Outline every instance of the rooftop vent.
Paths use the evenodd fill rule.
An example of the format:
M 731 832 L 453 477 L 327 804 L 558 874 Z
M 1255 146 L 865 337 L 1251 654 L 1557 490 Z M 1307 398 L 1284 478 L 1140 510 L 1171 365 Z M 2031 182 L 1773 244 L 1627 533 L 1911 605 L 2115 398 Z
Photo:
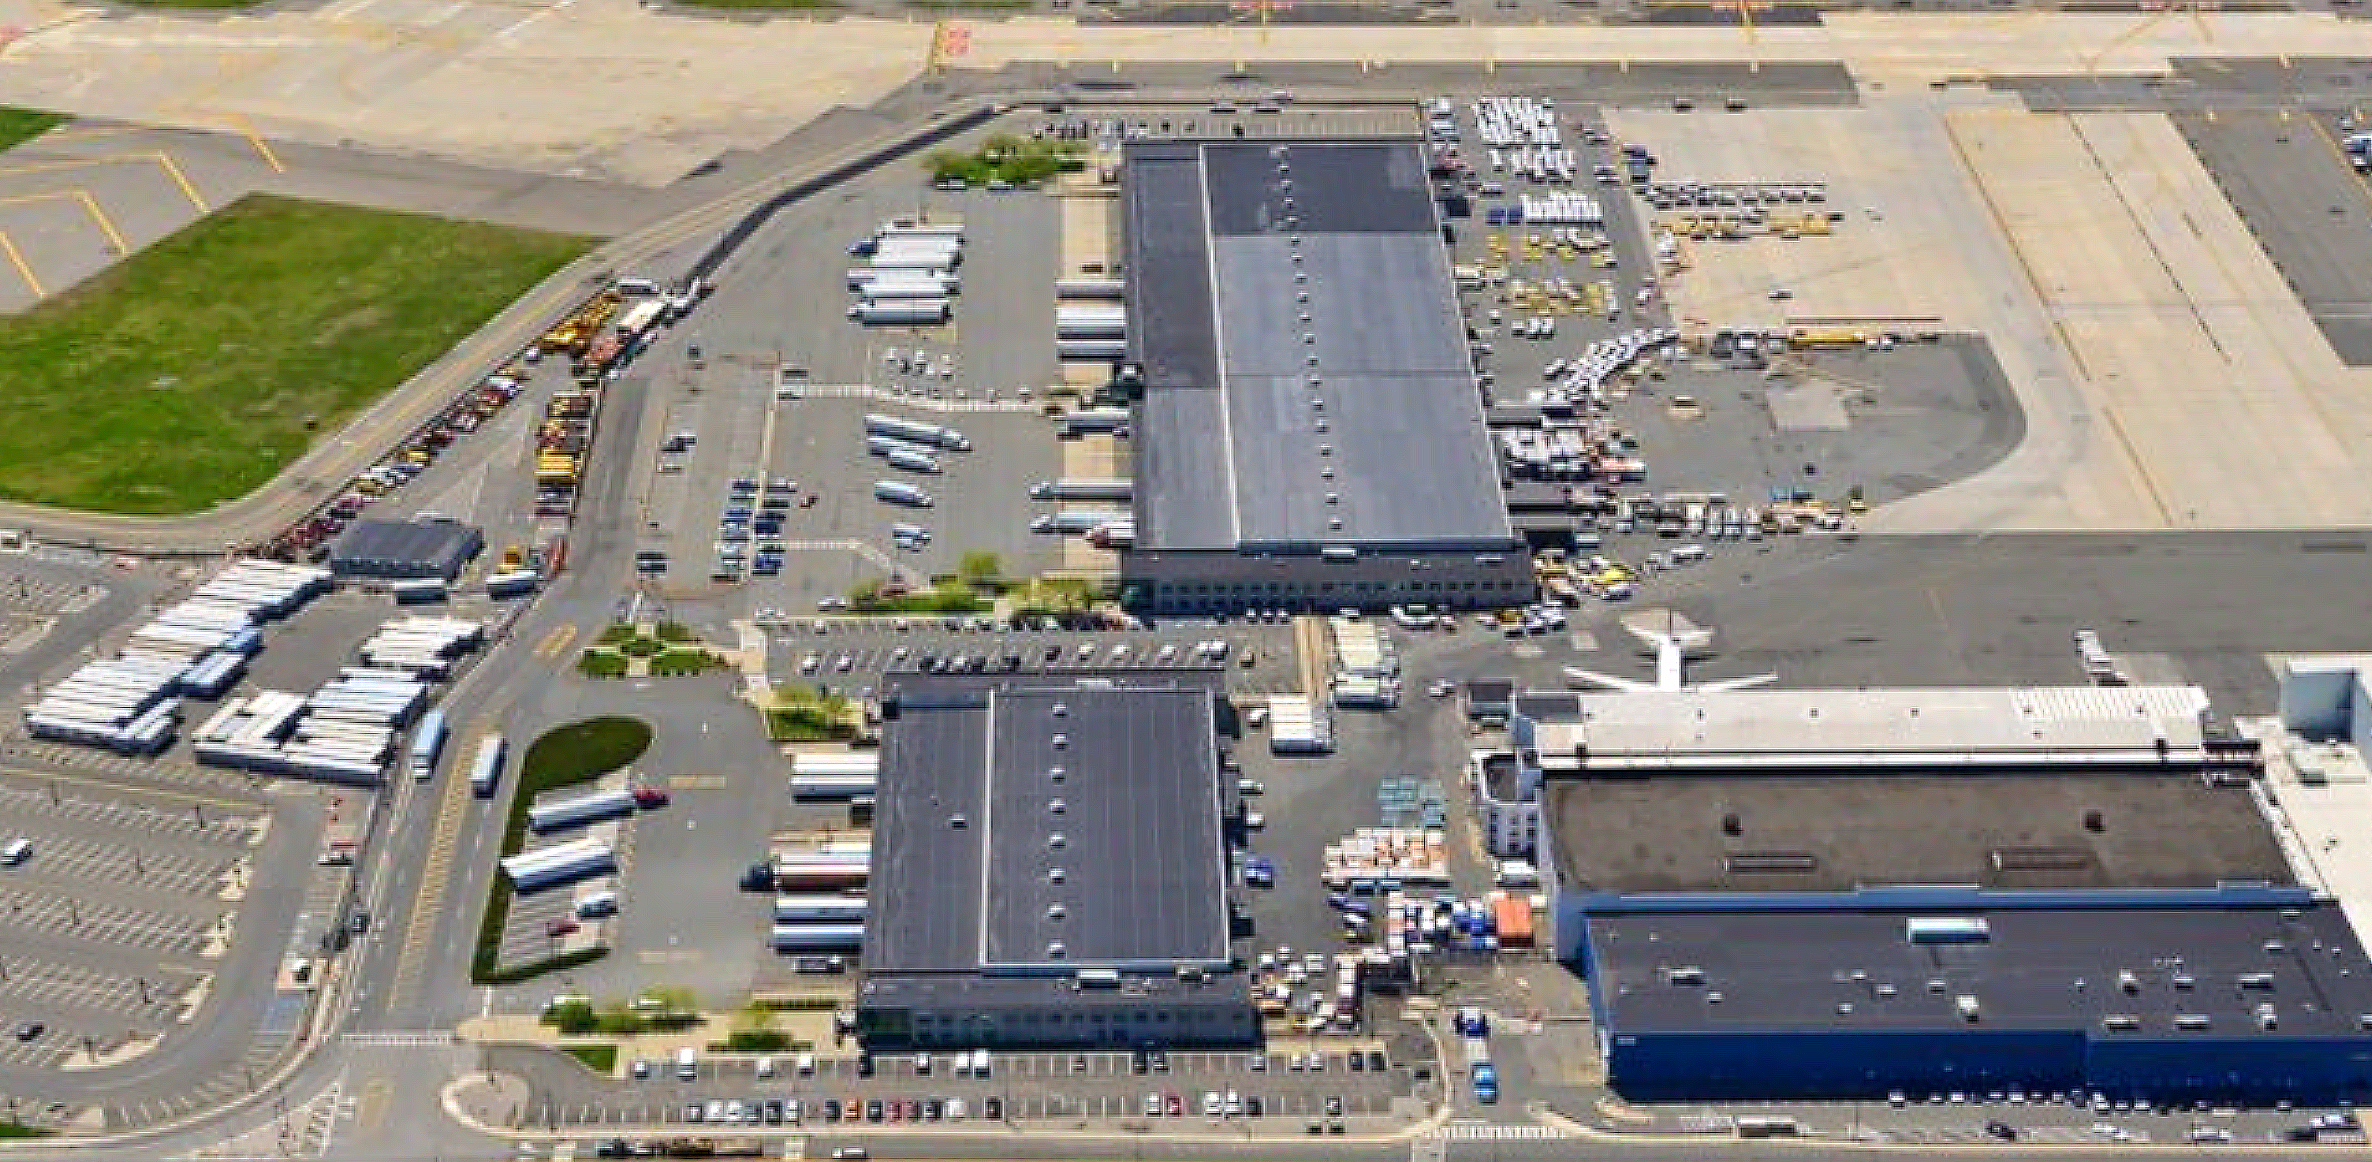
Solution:
M 1060 833 L 1050 834 L 1047 840 L 1047 845 L 1049 849 L 1059 850 L 1065 847 L 1067 843 L 1066 837 Z
M 1049 959 L 1062 959 L 1066 954 L 1066 948 L 1062 943 L 1056 942 L 1046 946 L 1046 954 Z
M 1723 993 L 1719 991 L 1711 991 L 1706 994 L 1705 999 L 1708 1004 L 1716 1004 L 1720 1003 L 1725 999 Z
M 1066 813 L 1067 805 L 1064 800 L 1057 798 L 1049 801 L 1048 806 L 1049 813 L 1060 816 Z
M 1735 837 L 1742 835 L 1742 821 L 1739 815 L 1733 812 L 1723 814 L 1721 822 L 1721 828 L 1724 835 Z
M 1059 750 L 1067 748 L 1069 742 L 1067 734 L 1058 733 L 1052 736 L 1050 743 L 1053 748 Z
M 2127 1014 L 2111 1014 L 2103 1017 L 2102 1024 L 2106 1029 L 2128 1031 L 2138 1029 L 2139 1021 L 2136 1016 Z
M 2274 973 L 2248 973 L 2237 976 L 2236 982 L 2240 988 L 2251 990 L 2271 990 L 2275 984 Z
M 2286 946 L 2283 942 L 2276 940 L 2268 940 L 2263 943 L 2262 951 L 2270 955 L 2279 955 L 2286 952 Z
M 1669 983 L 1676 985 L 1702 985 L 1705 980 L 1704 970 L 1698 966 L 1688 965 L 1674 967 L 1666 970 L 1666 978 Z
M 2187 973 L 2177 973 L 2170 978 L 2170 982 L 2173 988 L 2178 991 L 2187 991 L 2193 988 L 2196 983 L 2195 977 Z
M 1067 773 L 1065 768 L 1061 766 L 1053 766 L 1048 769 L 1048 776 L 1051 781 L 1060 783 L 1064 781 Z
M 1046 877 L 1049 883 L 1058 885 L 1064 883 L 1067 879 L 1067 873 L 1065 869 L 1060 867 L 1052 867 L 1047 870 Z
M 951 817 L 950 822 L 950 826 L 955 829 L 965 829 L 968 825 L 968 821 L 966 815 L 958 814 Z
M 1955 998 L 1955 1010 L 1964 1021 L 1972 1023 L 1977 1022 L 1982 1014 L 1979 999 L 1974 994 L 1962 994 Z
M 1809 853 L 1787 851 L 1732 852 L 1725 856 L 1725 866 L 1731 874 L 1806 874 L 1818 869 L 1818 859 Z
M 1050 920 L 1060 920 L 1065 918 L 1067 914 L 1067 908 L 1062 903 L 1053 903 L 1046 908 L 1046 917 Z
M 2186 1030 L 2205 1030 L 2211 1028 L 2212 1023 L 2208 1015 L 2200 1014 L 2182 1014 L 2176 1016 L 2173 1021 L 2175 1029 Z
M 2083 826 L 2088 832 L 2099 833 L 2105 831 L 2105 820 L 2102 812 L 2097 810 L 2090 810 L 2085 812 L 2083 819 Z
M 1057 702 L 1052 705 L 1050 712 L 1053 717 L 1058 718 L 1066 718 L 1069 712 L 1067 706 L 1063 703 Z

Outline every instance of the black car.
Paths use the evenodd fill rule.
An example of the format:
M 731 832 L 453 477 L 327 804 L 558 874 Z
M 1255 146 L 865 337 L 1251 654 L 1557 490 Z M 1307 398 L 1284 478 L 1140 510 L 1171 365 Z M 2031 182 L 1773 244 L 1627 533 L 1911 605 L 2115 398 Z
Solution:
M 784 1109 L 783 1102 L 778 1099 L 769 1099 L 764 1102 L 762 1116 L 764 1123 L 770 1125 L 779 1125 L 783 1123 L 784 1117 Z
M 858 1077 L 863 1078 L 869 1078 L 875 1076 L 875 1066 L 871 1055 L 865 1055 L 858 1058 Z
M 1156 1049 L 1150 1054 L 1152 1067 L 1157 1072 L 1169 1072 L 1170 1064 L 1165 1052 Z
M 2004 1122 L 1996 1120 L 1987 1122 L 1985 1129 L 1986 1133 L 1997 1140 L 2006 1141 L 2014 1141 L 2018 1139 L 2018 1132 L 2016 1128 Z
M 31 1042 L 41 1037 L 46 1031 L 46 1026 L 43 1022 L 34 1021 L 20 1024 L 15 1031 L 15 1038 L 20 1042 Z
M 609 1139 L 599 1142 L 594 1155 L 601 1158 L 618 1158 L 630 1156 L 630 1146 L 624 1139 Z
M 1342 1098 L 1338 1095 L 1328 1095 L 1324 1100 L 1324 1112 L 1331 1117 L 1339 1117 L 1343 1115 L 1344 1105 Z
M 943 1114 L 943 1104 L 939 1098 L 929 1098 L 921 1102 L 921 1115 L 923 1120 L 930 1121 L 939 1121 Z
M 825 1099 L 822 1103 L 822 1115 L 824 1120 L 829 1123 L 837 1123 L 841 1118 L 841 1111 L 839 1099 Z
M 882 1120 L 883 1112 L 882 1102 L 878 1099 L 868 1099 L 865 1104 L 865 1119 L 869 1122 L 878 1122 Z
M 1259 1117 L 1264 1116 L 1265 1110 L 1264 1100 L 1258 1096 L 1246 1096 L 1244 1106 L 1246 1115 L 1250 1117 Z
M 990 1096 L 984 1099 L 983 1106 L 984 1117 L 993 1121 L 1002 1121 L 1004 1114 L 1004 1109 L 1002 1099 L 996 1096 Z
M 1136 1074 L 1143 1074 L 1147 1072 L 1149 1067 L 1147 1054 L 1140 1049 L 1132 1054 L 1131 1063 L 1132 1072 Z
M 1371 1050 L 1366 1053 L 1368 1068 L 1372 1071 L 1384 1071 L 1387 1067 L 1387 1061 L 1383 1052 L 1379 1050 Z

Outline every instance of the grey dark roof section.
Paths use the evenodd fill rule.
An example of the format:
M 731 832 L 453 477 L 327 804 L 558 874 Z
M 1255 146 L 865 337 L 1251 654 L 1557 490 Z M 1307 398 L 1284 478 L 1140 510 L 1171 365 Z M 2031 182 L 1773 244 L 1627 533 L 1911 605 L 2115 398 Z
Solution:
M 1138 434 L 1139 544 L 1150 550 L 1190 548 L 1302 552 L 1325 546 L 1502 550 L 1513 541 L 1421 156 L 1412 144 L 1215 143 L 1132 147 L 1128 175 L 1132 333 L 1149 382 Z M 1203 306 L 1172 301 L 1200 295 Z
M 1226 870 L 1212 673 L 1173 671 L 1120 678 L 1033 675 L 963 678 L 905 675 L 891 683 L 897 694 L 896 716 L 885 731 L 874 842 L 874 911 L 866 936 L 869 973 L 1070 974 L 1090 967 L 1166 973 L 1178 966 L 1221 967 L 1229 960 Z
M 1207 226 L 1200 150 L 1189 144 L 1131 146 L 1124 185 L 1130 333 L 1147 385 L 1134 439 L 1138 544 L 1187 546 L 1232 546 L 1235 537 L 1231 481 L 1226 476 L 1227 451 L 1211 273 L 1211 238 Z
M 333 571 L 342 576 L 393 579 L 454 579 L 483 546 L 482 534 L 474 527 L 442 519 L 398 521 L 366 519 L 356 521 L 332 544 L 328 561 Z
M 1958 770 L 1879 776 L 1859 774 L 1658 776 L 1650 779 L 1552 778 L 1544 785 L 1544 820 L 1561 884 L 1568 890 L 1621 893 L 1846 891 L 1888 885 L 1969 884 L 1991 889 L 2206 888 L 2221 883 L 2294 883 L 2268 822 L 2245 785 L 2220 785 L 2191 773 L 2153 768 L 2145 771 L 2000 774 Z
M 1592 918 L 1589 924 L 1592 972 L 1614 1033 L 1764 1031 L 2068 1030 L 2101 1039 L 2262 1039 L 2372 1036 L 2372 964 L 2337 907 L 2313 905 L 2290 909 L 2048 910 L 1910 916 L 1896 913 L 1719 913 Z M 1983 939 L 1922 942 L 1910 937 L 1914 921 L 1981 921 Z M 1962 1011 L 1962 997 L 1973 998 L 1974 1020 Z

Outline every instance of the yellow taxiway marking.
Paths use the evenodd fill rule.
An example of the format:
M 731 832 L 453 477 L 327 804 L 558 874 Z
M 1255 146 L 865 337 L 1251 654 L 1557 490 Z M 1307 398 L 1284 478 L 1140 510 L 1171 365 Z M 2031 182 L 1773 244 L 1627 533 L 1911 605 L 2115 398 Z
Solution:
M 728 777 L 720 774 L 676 774 L 668 777 L 666 781 L 668 788 L 672 790 L 704 790 L 723 789 L 729 785 Z

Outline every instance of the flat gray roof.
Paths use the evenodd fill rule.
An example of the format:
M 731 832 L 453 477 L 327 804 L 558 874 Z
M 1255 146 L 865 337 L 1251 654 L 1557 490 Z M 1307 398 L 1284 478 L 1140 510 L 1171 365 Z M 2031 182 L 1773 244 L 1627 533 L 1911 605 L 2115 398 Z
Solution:
M 1256 143 L 1132 145 L 1125 180 L 1132 346 L 1146 371 L 1147 392 L 1137 427 L 1137 543 L 1146 548 L 1303 552 L 1326 545 L 1495 550 L 1514 541 L 1421 153 L 1412 143 Z
M 1587 928 L 1594 979 L 1613 1034 L 1769 1031 L 2063 1029 L 2102 1039 L 2262 1039 L 2372 1037 L 2372 964 L 2338 908 L 2304 904 L 2296 908 L 2012 910 L 1972 913 L 1713 913 L 1594 917 Z M 1914 919 L 1981 920 L 1986 938 L 1961 942 L 1914 942 L 1908 933 Z M 2177 1016 L 2205 1018 L 2205 1029 L 2177 1028 Z M 1975 998 L 1975 1021 L 1959 1012 L 1961 997 Z M 2275 1016 L 2272 1029 L 2259 1021 L 2264 1010 Z
M 1972 884 L 1991 889 L 2100 888 L 2203 888 L 2226 882 L 2295 883 L 2273 831 L 2246 785 L 2220 785 L 2195 774 L 2151 768 L 2132 772 L 1989 773 L 1979 770 L 1870 774 L 1856 772 L 1656 776 L 1648 778 L 1549 777 L 1543 784 L 1543 822 L 1561 885 L 1570 890 L 1618 893 L 1831 892 L 1890 885 Z
M 1179 965 L 1224 966 L 1230 953 L 1213 680 L 1208 674 L 1174 671 L 1123 677 L 1027 674 L 962 678 L 908 677 L 897 683 L 896 717 L 885 726 L 875 825 L 872 900 L 864 960 L 869 973 L 1069 974 L 1090 967 L 1164 973 Z

